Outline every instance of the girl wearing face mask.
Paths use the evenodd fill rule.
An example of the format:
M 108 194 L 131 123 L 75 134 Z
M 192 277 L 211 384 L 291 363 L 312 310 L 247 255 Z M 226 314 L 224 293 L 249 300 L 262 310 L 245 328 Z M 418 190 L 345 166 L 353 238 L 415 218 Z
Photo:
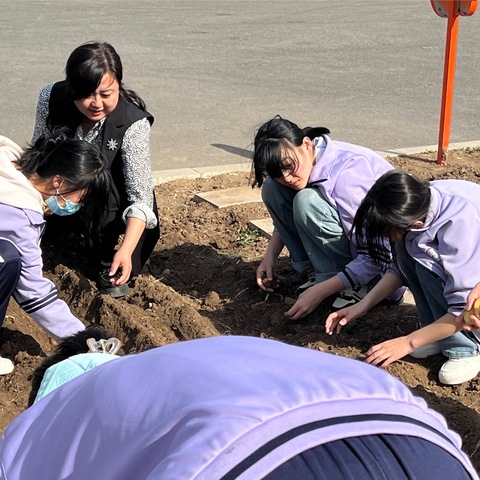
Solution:
M 59 299 L 55 285 L 43 275 L 40 239 L 45 227 L 44 215 L 71 215 L 81 207 L 84 215 L 93 220 L 92 225 L 98 224 L 102 212 L 100 208 L 109 188 L 109 174 L 105 167 L 99 150 L 85 141 L 68 138 L 60 133 L 53 138 L 42 137 L 24 152 L 20 147 L 6 137 L 0 135 L 0 326 L 4 320 L 9 301 L 12 296 L 18 303 L 46 332 L 51 338 L 58 340 L 84 329 L 83 323 L 71 313 L 65 302 Z M 13 369 L 13 363 L 7 359 L 0 358 L 0 374 L 10 373 Z
M 128 294 L 128 279 L 139 274 L 154 248 L 159 237 L 158 213 L 153 190 L 153 181 L 151 173 L 150 144 L 149 137 L 153 117 L 146 109 L 145 103 L 136 93 L 124 87 L 122 61 L 111 44 L 97 42 L 91 42 L 78 46 L 67 59 L 65 80 L 44 87 L 39 94 L 33 139 L 55 127 L 67 127 L 69 137 L 83 139 L 97 145 L 101 150 L 113 179 L 109 197 L 104 206 L 105 214 L 97 236 L 85 236 L 89 247 L 86 255 L 93 278 L 97 279 L 99 288 L 116 298 Z M 53 218 L 47 222 L 46 240 L 55 240 L 72 233 L 85 235 L 86 231 L 79 230 L 80 223 L 76 217 L 68 219 Z M 124 235 L 123 240 L 116 251 L 120 235 Z

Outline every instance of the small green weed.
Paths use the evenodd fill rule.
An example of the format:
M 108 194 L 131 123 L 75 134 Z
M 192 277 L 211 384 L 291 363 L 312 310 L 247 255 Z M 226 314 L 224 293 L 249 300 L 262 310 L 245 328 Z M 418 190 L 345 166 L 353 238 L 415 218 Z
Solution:
M 257 241 L 261 235 L 259 230 L 255 229 L 253 230 L 249 229 L 242 232 L 237 236 L 236 241 L 242 245 L 247 245 L 253 243 Z

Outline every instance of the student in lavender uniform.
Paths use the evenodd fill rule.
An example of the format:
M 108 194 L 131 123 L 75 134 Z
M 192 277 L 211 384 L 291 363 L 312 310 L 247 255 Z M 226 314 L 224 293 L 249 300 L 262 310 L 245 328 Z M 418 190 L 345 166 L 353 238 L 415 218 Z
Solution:
M 358 211 L 354 223 L 358 241 L 363 242 L 370 256 L 380 265 L 389 262 L 389 254 L 381 240 L 388 235 L 393 246 L 394 262 L 379 283 L 357 304 L 331 314 L 326 321 L 327 333 L 339 332 L 346 324 L 363 315 L 401 285 L 408 285 L 414 297 L 421 328 L 407 335 L 390 340 L 374 346 L 368 351 L 366 361 L 373 364 L 386 366 L 408 354 L 416 358 L 425 358 L 431 355 L 442 354 L 448 359 L 439 370 L 439 382 L 448 385 L 460 384 L 475 378 L 480 371 L 480 330 L 469 328 L 462 331 L 463 325 L 456 320 L 467 304 L 472 305 L 475 286 L 478 280 L 480 224 L 480 185 L 462 180 L 449 180 L 423 181 L 405 172 L 393 169 L 380 177 L 368 193 Z
M 84 329 L 83 323 L 73 315 L 64 301 L 59 298 L 55 285 L 43 275 L 43 263 L 40 242 L 45 226 L 45 218 L 55 215 L 65 219 L 82 208 L 95 225 L 99 222 L 109 186 L 110 177 L 99 151 L 96 147 L 82 140 L 68 138 L 60 131 L 49 137 L 40 137 L 35 144 L 24 151 L 14 142 L 0 135 L 0 326 L 3 322 L 11 296 L 52 338 L 58 340 Z M 0 374 L 10 374 L 14 366 L 10 359 L 0 357 Z
M 137 354 L 117 357 L 108 352 L 108 360 L 99 362 L 98 346 L 108 345 L 92 335 L 97 354 L 83 353 L 57 363 L 48 360 L 37 379 L 36 402 L 6 428 L 0 441 L 0 476 L 6 480 L 31 480 L 42 478 L 77 480 L 100 478 L 107 480 L 217 480 L 238 479 L 367 480 L 383 478 L 399 480 L 479 479 L 462 449 L 459 436 L 449 430 L 443 417 L 428 408 L 424 400 L 414 397 L 406 386 L 385 372 L 362 362 L 274 341 L 252 337 L 227 336 L 179 342 Z M 76 337 L 89 338 L 88 330 Z
M 290 121 L 277 116 L 262 125 L 256 133 L 254 144 L 253 167 L 255 175 L 254 185 L 262 186 L 262 198 L 273 220 L 275 228 L 264 257 L 256 273 L 257 283 L 261 289 L 268 291 L 274 276 L 275 263 L 285 245 L 288 249 L 294 270 L 307 281 L 300 288 L 301 293 L 297 301 L 285 314 L 291 319 L 298 320 L 310 313 L 331 295 L 338 295 L 333 304 L 334 309 L 358 302 L 367 292 L 370 285 L 375 283 L 383 275 L 384 269 L 358 250 L 355 240 L 351 235 L 351 228 L 355 214 L 363 198 L 378 177 L 394 167 L 378 154 L 367 148 L 330 139 L 329 130 L 323 127 L 301 127 Z M 389 298 L 394 303 L 401 303 L 405 289 L 401 288 Z

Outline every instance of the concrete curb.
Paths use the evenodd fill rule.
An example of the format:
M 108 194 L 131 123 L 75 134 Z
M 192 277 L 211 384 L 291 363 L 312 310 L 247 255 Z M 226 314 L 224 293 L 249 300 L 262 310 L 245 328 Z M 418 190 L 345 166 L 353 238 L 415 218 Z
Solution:
M 431 145 L 416 147 L 403 148 L 388 150 L 378 151 L 376 152 L 384 157 L 391 157 L 403 155 L 410 155 L 434 151 L 436 152 L 438 148 L 438 144 Z M 449 151 L 470 148 L 476 148 L 480 147 L 480 140 L 476 140 L 478 141 L 474 141 L 451 143 L 449 146 Z
M 153 181 L 155 186 L 171 181 L 179 179 L 185 179 L 206 178 L 226 173 L 236 173 L 240 172 L 245 173 L 250 173 L 251 169 L 251 163 L 237 163 L 239 164 L 234 164 L 213 166 L 188 168 L 152 171 Z
M 158 170 L 152 172 L 153 180 L 155 186 L 178 179 L 185 179 L 206 178 L 226 173 L 250 173 L 251 169 L 251 163 L 249 162 L 235 164 L 177 169 Z M 437 151 L 438 144 L 425 146 L 376 151 L 384 157 L 391 157 L 403 155 L 410 155 L 432 151 Z M 453 143 L 449 145 L 449 150 L 453 150 L 471 148 L 476 148 L 480 147 L 480 140 L 474 141 Z

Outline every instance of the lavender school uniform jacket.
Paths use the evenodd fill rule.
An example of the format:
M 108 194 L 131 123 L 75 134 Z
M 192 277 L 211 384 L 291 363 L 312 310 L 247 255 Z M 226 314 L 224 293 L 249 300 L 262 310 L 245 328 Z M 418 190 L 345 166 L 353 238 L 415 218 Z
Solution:
M 423 400 L 413 396 L 404 385 L 384 371 L 358 361 L 260 338 L 227 336 L 181 342 L 134 355 L 122 357 L 95 368 L 54 390 L 23 413 L 6 428 L 0 441 L 0 478 L 7 480 L 69 479 L 80 480 L 99 478 L 110 480 L 179 480 L 260 479 L 294 456 L 317 445 L 344 438 L 381 433 L 412 435 L 433 442 L 458 459 L 474 480 L 478 478 L 462 450 L 458 435 L 448 430 L 443 417 L 428 408 Z
M 334 141 L 325 135 L 326 147 L 314 166 L 309 179 L 309 186 L 319 189 L 324 199 L 338 212 L 345 234 L 350 237 L 354 217 L 362 201 L 371 187 L 380 176 L 394 167 L 381 156 L 367 148 L 343 142 Z M 343 271 L 338 274 L 347 289 L 359 284 L 366 284 L 378 275 L 382 273 L 382 269 L 375 265 L 369 257 L 363 254 L 358 254 L 356 243 L 354 237 L 349 241 L 353 260 L 346 265 Z M 315 139 L 316 154 L 319 155 L 323 147 L 318 148 L 319 140 Z
M 19 280 L 13 294 L 15 299 L 25 312 L 29 314 L 52 338 L 59 339 L 73 334 L 85 328 L 82 322 L 73 316 L 65 302 L 59 299 L 55 285 L 49 280 L 43 276 L 42 269 L 43 264 L 39 242 L 45 223 L 43 215 L 43 200 L 41 195 L 21 172 L 16 169 L 10 158 L 5 155 L 0 155 L 0 238 L 8 241 L 13 244 L 20 254 L 21 260 L 21 271 Z
M 431 201 L 429 210 L 423 228 L 410 230 L 405 237 L 405 246 L 407 251 L 415 260 L 438 276 L 444 283 L 444 296 L 448 304 L 448 312 L 459 315 L 465 306 L 467 297 L 473 288 L 480 280 L 480 250 L 479 246 L 480 232 L 480 185 L 472 182 L 457 180 L 439 180 L 430 182 Z M 475 333 L 480 340 L 480 333 L 477 329 Z

